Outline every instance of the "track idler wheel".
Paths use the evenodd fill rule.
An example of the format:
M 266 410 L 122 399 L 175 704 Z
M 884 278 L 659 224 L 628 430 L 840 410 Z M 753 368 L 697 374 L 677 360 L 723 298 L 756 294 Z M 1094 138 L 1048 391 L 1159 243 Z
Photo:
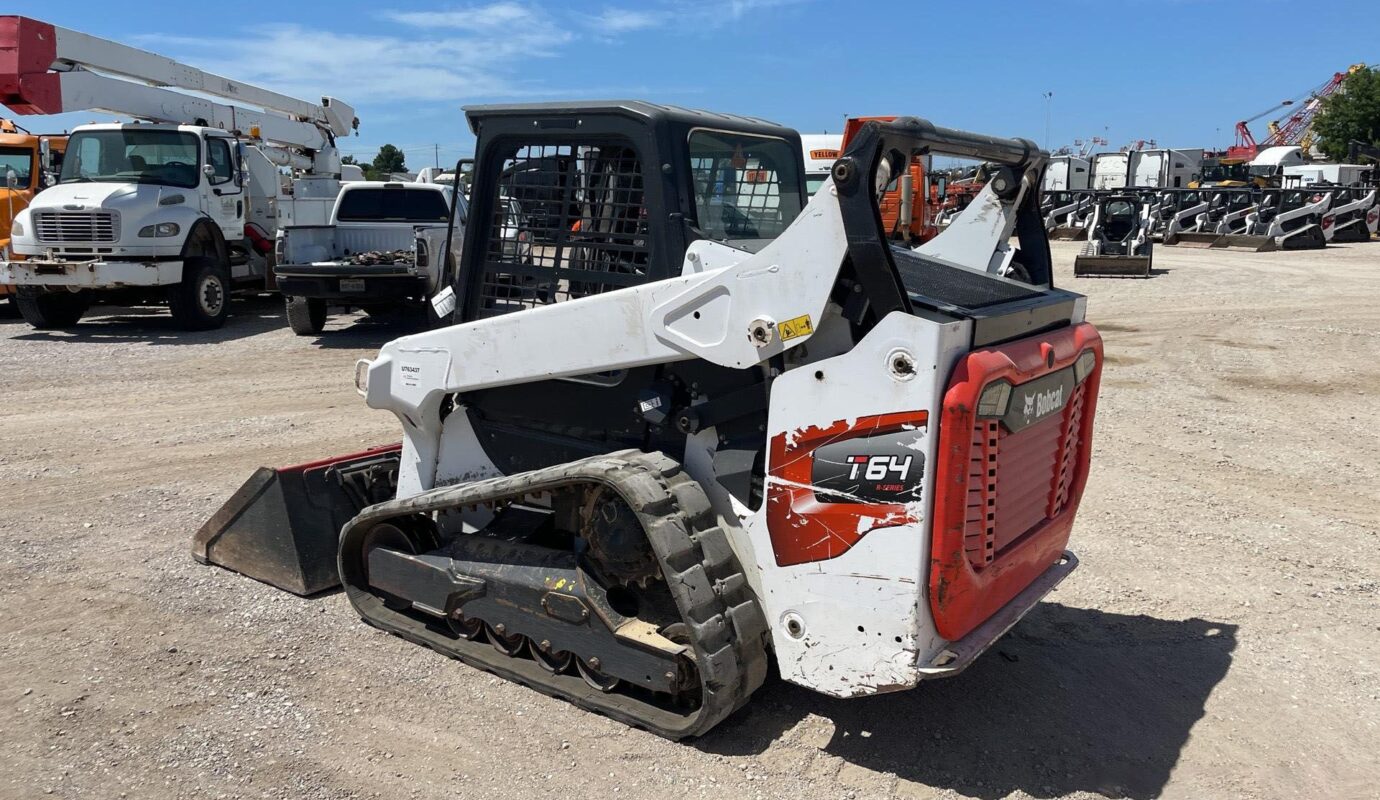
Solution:
M 414 555 L 423 553 L 437 546 L 435 530 L 411 520 L 401 519 L 394 522 L 382 522 L 375 525 L 364 534 L 361 550 L 364 556 L 363 560 L 367 580 L 368 554 L 375 549 L 382 547 Z M 383 599 L 388 607 L 396 610 L 410 608 L 410 601 L 385 595 Z
M 539 642 L 531 641 L 529 651 L 535 662 L 542 668 L 552 674 L 561 674 L 567 672 L 576 660 L 572 652 L 566 651 L 552 651 L 550 643 L 546 641 Z
M 587 661 L 583 659 L 575 659 L 577 668 L 581 677 L 588 686 L 604 693 L 610 693 L 619 686 L 620 679 L 614 676 L 608 675 L 600 671 L 600 661 L 596 656 Z
M 504 624 L 500 623 L 496 626 L 485 623 L 484 627 L 490 644 L 501 654 L 511 657 L 520 655 L 527 642 L 527 638 L 520 634 L 507 634 Z
M 451 630 L 459 637 L 468 640 L 475 640 L 485 628 L 481 620 L 465 618 L 461 611 L 458 609 L 447 618 L 447 622 Z

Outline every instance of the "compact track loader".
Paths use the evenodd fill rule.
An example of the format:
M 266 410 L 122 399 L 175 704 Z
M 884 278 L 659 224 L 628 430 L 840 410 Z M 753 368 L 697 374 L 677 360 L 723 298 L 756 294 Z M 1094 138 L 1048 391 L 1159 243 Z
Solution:
M 469 107 L 467 116 L 478 140 L 469 221 L 455 287 L 453 326 L 399 338 L 356 368 L 355 383 L 371 408 L 392 410 L 402 426 L 402 445 L 257 474 L 194 536 L 194 556 L 303 594 L 341 585 L 364 621 L 439 652 L 672 739 L 702 734 L 744 704 L 765 679 L 771 656 L 785 679 L 839 698 L 897 691 L 963 671 L 1076 567 L 1066 546 L 1086 480 L 1102 362 L 1102 339 L 1084 319 L 1085 297 L 1055 288 L 1038 195 L 1046 155 L 1033 143 L 943 129 L 914 118 L 864 124 L 832 167 L 832 179 L 808 199 L 798 133 L 760 120 L 628 101 Z M 916 157 L 931 153 L 984 160 L 990 165 L 986 186 L 943 233 L 913 250 L 886 240 L 877 195 Z M 504 248 L 504 229 L 521 226 L 531 249 Z
M 1330 210 L 1323 220 L 1324 229 L 1331 232 L 1329 242 L 1342 243 L 1370 242 L 1380 224 L 1380 209 L 1377 205 L 1377 189 L 1369 186 L 1353 186 L 1333 188 Z
M 1332 199 L 1331 192 L 1318 192 L 1306 189 L 1265 189 L 1255 211 L 1247 216 L 1243 232 L 1221 236 L 1213 246 L 1217 248 L 1258 252 L 1324 248 L 1330 238 L 1332 219 L 1327 215 Z
M 1159 234 L 1159 241 L 1166 245 L 1173 246 L 1180 244 L 1182 235 L 1196 233 L 1201 222 L 1200 217 L 1210 208 L 1208 192 L 1197 190 L 1164 190 L 1161 194 L 1162 198 L 1159 208 L 1159 224 L 1154 226 Z
M 1096 195 L 1091 190 L 1055 192 L 1044 206 L 1046 228 L 1050 239 L 1059 240 L 1078 240 L 1086 238 L 1088 234 L 1087 226 L 1093 209 Z
M 1253 216 L 1260 209 L 1260 195 L 1257 189 L 1247 187 L 1221 188 L 1209 190 L 1204 194 L 1208 199 L 1208 208 L 1196 217 L 1192 231 L 1177 234 L 1175 244 L 1183 247 L 1198 248 L 1225 248 L 1231 240 L 1226 237 L 1245 233 Z
M 1149 277 L 1152 268 L 1153 244 L 1149 238 L 1149 210 L 1136 194 L 1098 195 L 1088 227 L 1088 242 L 1074 261 L 1075 276 Z

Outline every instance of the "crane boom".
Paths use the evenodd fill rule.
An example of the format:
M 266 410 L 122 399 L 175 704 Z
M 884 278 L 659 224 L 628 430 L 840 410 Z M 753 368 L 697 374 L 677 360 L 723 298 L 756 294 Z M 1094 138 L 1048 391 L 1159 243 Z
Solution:
M 1237 141 L 1228 151 L 1226 158 L 1237 161 L 1249 161 L 1254 158 L 1262 147 L 1277 146 L 1294 146 L 1302 144 L 1308 136 L 1312 121 L 1321 107 L 1323 100 L 1337 91 L 1347 76 L 1365 68 L 1364 64 L 1353 65 L 1345 72 L 1337 72 L 1322 84 L 1295 98 L 1286 100 L 1271 108 L 1248 119 L 1237 122 L 1235 126 Z M 1272 120 L 1269 126 L 1270 133 L 1259 145 L 1249 129 L 1249 124 L 1286 107 L 1292 106 L 1303 101 L 1303 107 L 1285 119 Z
M 103 111 L 155 122 L 178 123 L 204 120 L 205 125 L 232 131 L 258 130 L 259 139 L 295 149 L 313 152 L 333 144 L 336 136 L 348 135 L 358 124 L 352 107 L 334 98 L 323 98 L 316 104 L 211 73 L 141 49 L 22 16 L 0 16 L 0 102 L 20 114 L 51 114 L 87 110 Z M 249 108 L 183 92 L 194 92 L 258 107 Z

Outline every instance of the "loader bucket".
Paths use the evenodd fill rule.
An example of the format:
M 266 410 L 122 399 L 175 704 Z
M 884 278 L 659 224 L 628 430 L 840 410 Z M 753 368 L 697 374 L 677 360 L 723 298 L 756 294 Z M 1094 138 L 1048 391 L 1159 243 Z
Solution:
M 1151 256 L 1090 256 L 1080 255 L 1075 258 L 1074 271 L 1076 277 L 1149 277 L 1151 266 Z
M 1217 242 L 1211 246 L 1215 249 L 1255 252 L 1272 252 L 1278 249 L 1274 238 L 1269 236 L 1264 236 L 1240 234 L 1228 234 L 1219 236 Z
M 1204 249 L 1214 247 L 1222 235 L 1215 233 L 1181 233 L 1173 237 L 1173 241 L 1166 241 L 1165 245 Z
M 1072 226 L 1061 226 L 1053 228 L 1048 237 L 1053 240 L 1072 240 L 1074 241 L 1086 239 L 1087 235 L 1087 228 Z
M 366 506 L 392 498 L 402 446 L 392 445 L 354 454 L 277 469 L 261 467 L 220 507 L 195 534 L 192 547 L 193 557 L 202 564 L 214 564 L 299 595 L 309 595 L 339 586 L 337 555 L 338 534 L 344 525 Z

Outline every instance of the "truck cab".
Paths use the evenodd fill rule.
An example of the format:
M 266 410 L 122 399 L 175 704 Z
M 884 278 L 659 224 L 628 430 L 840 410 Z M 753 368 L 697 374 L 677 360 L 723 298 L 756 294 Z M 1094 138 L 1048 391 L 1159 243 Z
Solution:
M 219 327 L 225 316 L 229 291 L 235 281 L 263 280 L 269 268 L 265 251 L 247 243 L 245 227 L 253 196 L 267 204 L 276 192 L 276 186 L 258 187 L 243 168 L 244 150 L 238 137 L 218 128 L 190 125 L 129 123 L 84 125 L 72 132 L 56 184 L 14 219 L 12 249 L 25 260 L 5 262 L 0 282 L 19 285 L 21 313 L 37 328 L 73 325 L 99 293 L 114 292 L 140 301 L 150 295 L 166 297 L 179 321 L 189 328 Z
M 11 258 L 11 226 L 14 218 L 26 208 L 37 194 L 51 183 L 53 167 L 60 164 L 66 136 L 37 135 L 26 132 L 8 120 L 0 120 L 0 263 Z M 0 281 L 0 301 L 13 302 L 14 289 Z
M 464 234 L 468 203 L 449 185 L 434 183 L 362 181 L 343 186 L 326 225 L 286 225 L 278 231 L 276 277 L 279 290 L 284 294 L 289 325 L 297 335 L 313 335 L 322 332 L 331 307 L 361 308 L 371 313 L 392 309 L 428 306 L 427 299 L 449 284 Z M 511 236 L 513 247 L 523 244 L 522 233 L 514 228 Z M 449 242 L 450 257 L 442 258 Z

